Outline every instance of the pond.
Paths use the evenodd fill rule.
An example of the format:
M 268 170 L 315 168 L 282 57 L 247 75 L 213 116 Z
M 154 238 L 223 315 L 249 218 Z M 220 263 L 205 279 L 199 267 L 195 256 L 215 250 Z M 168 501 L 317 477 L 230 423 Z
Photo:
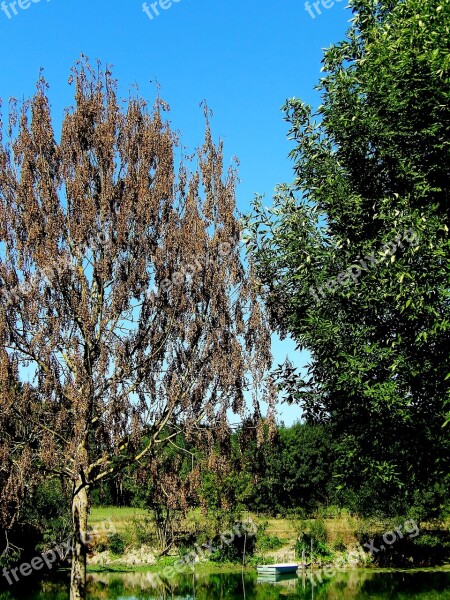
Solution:
M 370 600 L 450 600 L 450 570 L 385 571 L 362 570 L 340 571 L 332 577 L 326 577 L 323 573 L 316 571 L 311 582 L 310 572 L 294 576 L 261 579 L 254 573 L 191 574 L 164 581 L 155 573 L 94 574 L 89 576 L 88 600 L 259 600 L 291 599 L 314 600 L 346 600 L 351 599 Z M 14 589 L 0 593 L 0 600 L 68 600 L 67 582 L 43 581 L 34 589 Z

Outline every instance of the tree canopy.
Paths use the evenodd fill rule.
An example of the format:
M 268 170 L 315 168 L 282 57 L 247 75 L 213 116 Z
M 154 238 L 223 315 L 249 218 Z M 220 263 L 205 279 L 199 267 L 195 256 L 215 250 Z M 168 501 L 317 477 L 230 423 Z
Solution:
M 253 386 L 254 408 L 258 409 L 258 389 L 264 391 L 263 375 L 270 364 L 270 340 L 264 312 L 256 295 L 253 279 L 240 262 L 239 225 L 235 211 L 235 169 L 224 172 L 222 144 L 213 144 L 206 111 L 205 142 L 196 154 L 196 168 L 184 156 L 176 168 L 177 138 L 163 118 L 167 105 L 159 99 L 150 111 L 142 98 L 130 97 L 124 108 L 117 96 L 117 87 L 109 69 L 94 71 L 84 59 L 74 68 L 75 106 L 64 115 L 60 142 L 53 128 L 46 83 L 40 78 L 35 96 L 21 107 L 13 104 L 0 149 L 0 315 L 1 403 L 33 432 L 15 446 L 32 474 L 41 471 L 65 477 L 71 484 L 74 533 L 71 599 L 85 597 L 87 511 L 90 491 L 100 480 L 149 455 L 181 431 L 188 437 L 196 433 L 227 428 L 228 410 L 244 416 L 248 411 L 243 392 Z M 15 440 L 7 436 L 2 451 Z M 17 499 L 23 491 L 17 483 Z
M 280 333 L 292 335 L 300 347 L 310 350 L 309 376 L 303 380 L 288 370 L 284 381 L 311 420 L 330 421 L 340 442 L 338 482 L 357 491 L 359 508 L 366 511 L 397 512 L 423 500 L 430 507 L 438 507 L 449 486 L 450 445 L 445 424 L 449 390 L 450 305 L 449 300 L 450 263 L 449 226 L 450 104 L 450 57 L 448 51 L 450 4 L 447 0 L 353 0 L 353 20 L 346 39 L 326 50 L 323 60 L 324 76 L 317 87 L 323 103 L 315 110 L 298 99 L 288 99 L 284 108 L 294 146 L 290 154 L 294 162 L 295 184 L 279 186 L 272 209 L 264 208 L 262 198 L 256 198 L 253 215 L 248 218 L 248 244 L 274 326 Z

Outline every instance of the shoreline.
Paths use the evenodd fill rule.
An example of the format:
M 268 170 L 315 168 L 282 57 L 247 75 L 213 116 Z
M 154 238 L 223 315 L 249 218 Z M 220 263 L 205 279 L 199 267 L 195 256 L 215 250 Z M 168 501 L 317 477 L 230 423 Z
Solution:
M 384 567 L 365 565 L 361 565 L 335 566 L 331 564 L 322 566 L 311 566 L 304 569 L 305 573 L 311 571 L 323 571 L 333 569 L 337 572 L 358 571 L 365 571 L 385 573 L 392 572 L 404 572 L 408 573 L 419 572 L 441 572 L 450 571 L 450 563 L 444 565 L 423 567 Z M 138 565 L 114 564 L 115 565 L 104 566 L 94 565 L 87 568 L 88 575 L 92 574 L 115 573 L 157 573 L 163 570 L 168 565 Z M 237 563 L 225 563 L 221 564 L 209 563 L 204 563 L 195 566 L 194 568 L 189 570 L 189 574 L 199 574 L 232 573 L 242 572 L 247 573 L 256 573 L 256 566 L 252 565 L 247 565 L 243 567 Z M 299 568 L 296 574 L 301 575 L 302 569 Z

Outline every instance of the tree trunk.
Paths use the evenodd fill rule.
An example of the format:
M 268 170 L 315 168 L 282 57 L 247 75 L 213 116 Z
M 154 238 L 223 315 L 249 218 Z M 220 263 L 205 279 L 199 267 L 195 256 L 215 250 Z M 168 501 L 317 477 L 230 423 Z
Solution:
M 78 481 L 75 487 L 72 502 L 73 536 L 72 551 L 71 581 L 70 590 L 70 600 L 85 600 L 86 596 L 86 567 L 87 549 L 86 544 L 87 540 L 88 514 L 88 488 Z

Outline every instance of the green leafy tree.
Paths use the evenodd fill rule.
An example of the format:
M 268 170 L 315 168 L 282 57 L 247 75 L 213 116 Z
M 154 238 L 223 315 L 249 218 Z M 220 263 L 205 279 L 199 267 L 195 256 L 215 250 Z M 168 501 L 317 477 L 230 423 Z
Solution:
M 325 505 L 329 503 L 333 491 L 330 487 L 333 464 L 333 442 L 326 426 L 297 423 L 290 427 L 282 426 L 278 427 L 274 439 L 264 441 L 259 447 L 255 440 L 251 441 L 247 435 L 243 435 L 242 470 L 250 475 L 252 481 L 251 494 L 246 503 L 249 509 L 268 514 L 276 514 L 299 508 L 307 512 L 311 512 L 320 505 Z
M 302 379 L 288 368 L 283 381 L 292 397 L 301 402 L 309 420 L 330 421 L 339 444 L 336 465 L 338 489 L 354 491 L 354 508 L 363 512 L 398 512 L 418 501 L 425 489 L 434 491 L 423 511 L 438 510 L 446 496 L 450 458 L 448 432 L 444 425 L 448 408 L 450 327 L 449 275 L 450 56 L 448 52 L 449 0 L 352 0 L 354 17 L 346 39 L 326 50 L 322 64 L 325 74 L 317 88 L 323 101 L 315 112 L 300 100 L 291 98 L 284 107 L 294 147 L 291 153 L 296 173 L 295 186 L 279 186 L 272 209 L 266 210 L 258 197 L 247 223 L 250 232 L 247 241 L 273 323 L 281 334 L 290 333 L 299 345 L 312 353 L 308 376 Z
M 332 465 L 333 445 L 328 428 L 323 425 L 313 425 L 298 423 L 290 427 L 283 427 L 279 428 L 280 446 L 280 452 L 274 453 L 273 460 L 273 473 L 274 479 L 278 477 L 278 498 L 279 506 L 284 509 L 301 507 L 310 513 L 320 505 L 327 505 L 331 502 L 330 489 L 330 484 L 332 472 Z

